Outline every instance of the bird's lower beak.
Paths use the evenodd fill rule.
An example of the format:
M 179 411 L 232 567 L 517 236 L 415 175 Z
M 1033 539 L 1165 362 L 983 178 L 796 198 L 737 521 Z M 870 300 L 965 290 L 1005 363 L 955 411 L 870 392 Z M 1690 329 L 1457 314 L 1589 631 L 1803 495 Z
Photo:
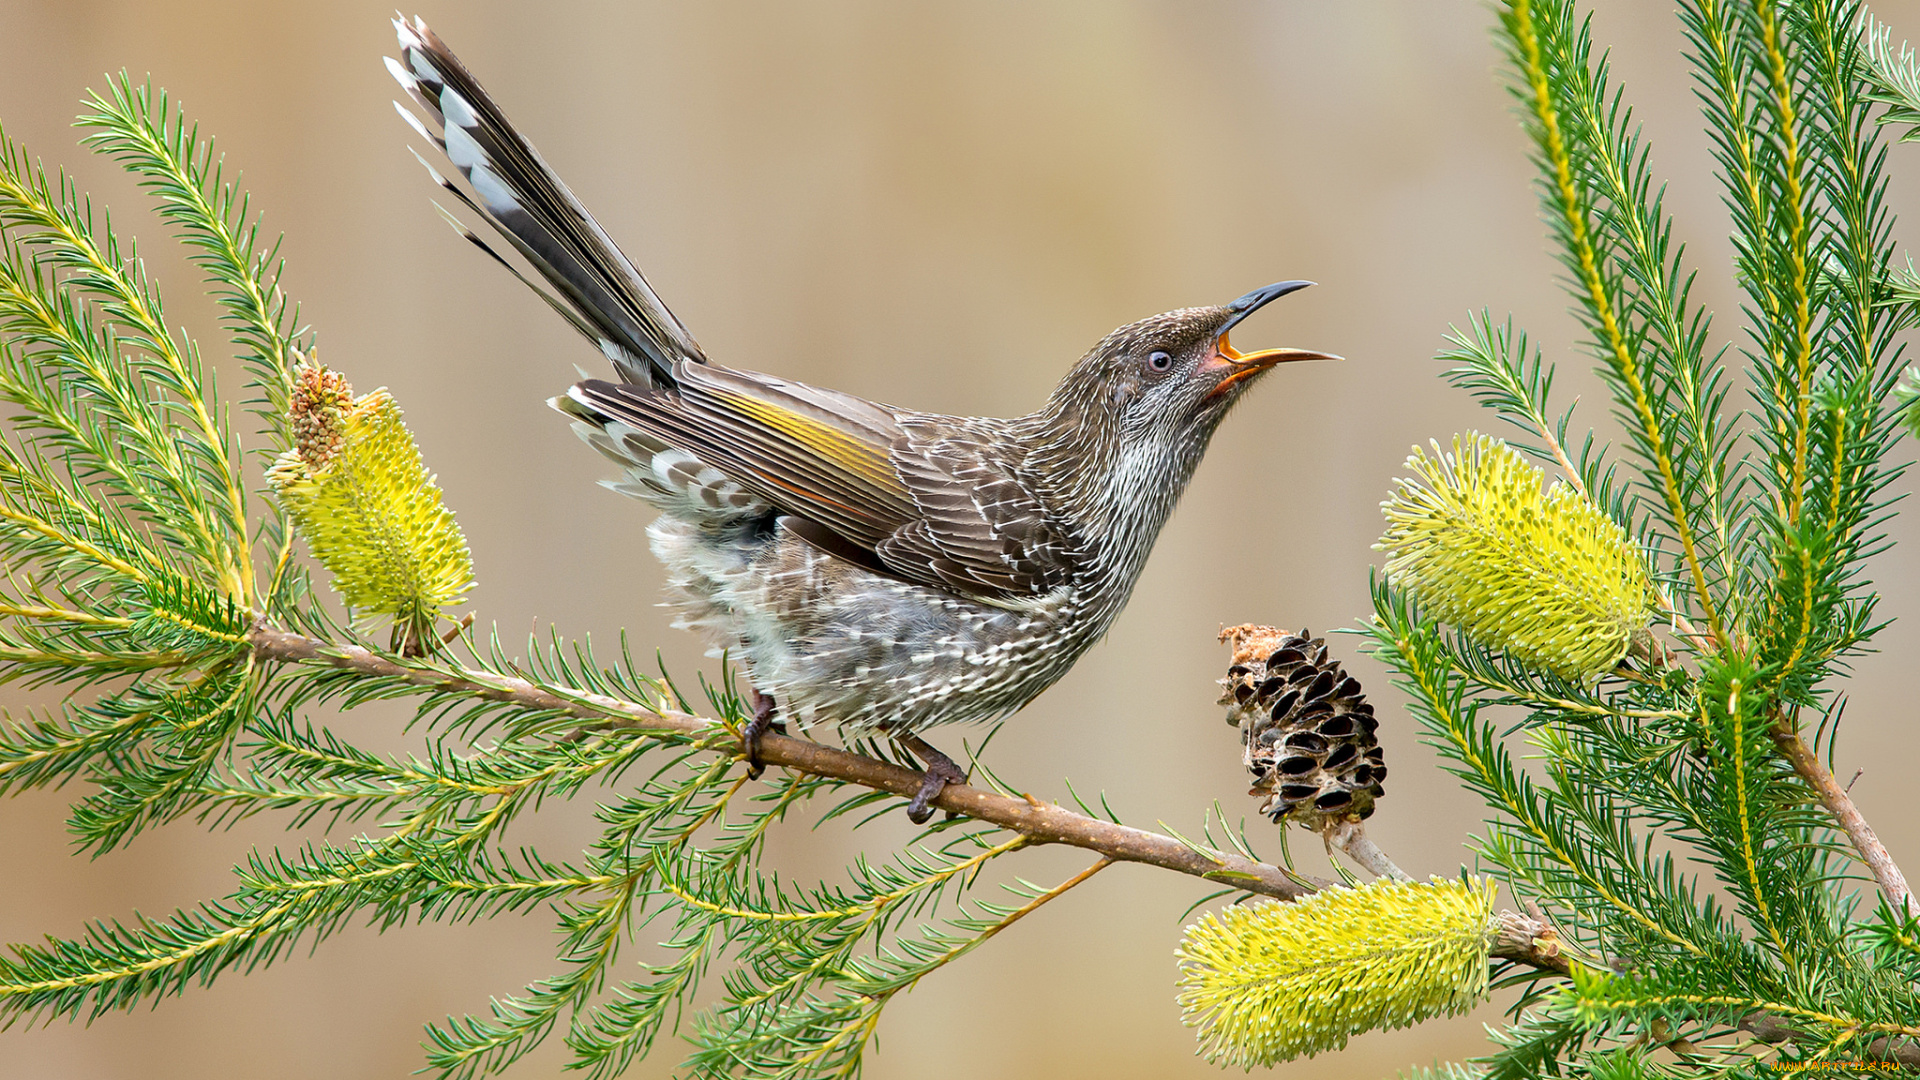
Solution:
M 1206 401 L 1216 399 L 1228 392 L 1229 388 L 1279 364 L 1302 361 L 1323 360 L 1342 360 L 1340 356 L 1311 350 L 1284 348 L 1262 350 L 1246 355 L 1233 348 L 1226 333 L 1222 333 L 1216 344 L 1215 355 L 1202 362 L 1196 373 L 1215 376 L 1220 380 L 1207 395 Z

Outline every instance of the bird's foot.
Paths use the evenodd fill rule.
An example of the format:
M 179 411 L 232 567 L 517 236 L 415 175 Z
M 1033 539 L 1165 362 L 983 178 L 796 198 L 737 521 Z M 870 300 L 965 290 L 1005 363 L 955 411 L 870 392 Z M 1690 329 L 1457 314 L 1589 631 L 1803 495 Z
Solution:
M 915 735 L 896 738 L 898 743 L 920 759 L 926 765 L 920 788 L 908 805 L 907 811 L 909 819 L 916 825 L 925 824 L 932 816 L 932 801 L 937 798 L 948 784 L 965 784 L 968 775 L 949 757 Z
M 748 768 L 748 779 L 757 779 L 764 771 L 765 766 L 759 756 L 759 744 L 762 737 L 771 729 L 785 735 L 785 725 L 774 721 L 776 706 L 773 697 L 752 689 L 753 715 L 743 730 L 742 741 Z

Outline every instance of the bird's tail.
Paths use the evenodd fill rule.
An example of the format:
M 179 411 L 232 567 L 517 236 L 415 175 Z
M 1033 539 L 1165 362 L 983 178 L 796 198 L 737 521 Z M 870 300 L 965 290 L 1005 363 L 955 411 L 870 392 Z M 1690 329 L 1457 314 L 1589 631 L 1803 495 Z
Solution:
M 396 108 L 417 133 L 440 149 L 471 186 L 471 196 L 421 158 L 434 178 L 517 249 L 560 294 L 558 298 L 527 279 L 483 239 L 449 216 L 456 229 L 526 282 L 577 329 L 597 343 L 626 381 L 649 386 L 673 386 L 676 361 L 706 362 L 701 349 L 683 325 L 660 300 L 639 270 L 620 250 L 445 44 L 419 18 L 394 20 L 402 59 L 386 58 L 387 67 L 424 114 L 425 121 L 396 102 Z

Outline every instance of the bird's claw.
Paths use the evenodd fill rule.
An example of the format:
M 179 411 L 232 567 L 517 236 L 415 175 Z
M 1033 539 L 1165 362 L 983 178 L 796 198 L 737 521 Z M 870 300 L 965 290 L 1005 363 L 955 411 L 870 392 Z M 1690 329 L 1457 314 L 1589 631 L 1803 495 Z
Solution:
M 748 766 L 748 779 L 756 779 L 764 772 L 765 766 L 759 755 L 760 740 L 770 730 L 777 730 L 784 734 L 784 725 L 775 723 L 773 719 L 776 707 L 774 699 L 770 696 L 755 690 L 753 694 L 754 713 L 742 732 L 743 749 Z
M 909 736 L 897 740 L 926 765 L 919 789 L 907 806 L 909 821 L 917 825 L 923 825 L 931 819 L 933 811 L 932 803 L 949 784 L 966 784 L 967 774 L 949 757 L 917 737 Z

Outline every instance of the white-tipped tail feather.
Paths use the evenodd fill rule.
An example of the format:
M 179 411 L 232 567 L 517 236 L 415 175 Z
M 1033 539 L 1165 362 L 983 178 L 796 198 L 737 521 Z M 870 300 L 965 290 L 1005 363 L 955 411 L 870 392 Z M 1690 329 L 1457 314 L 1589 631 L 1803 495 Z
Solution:
M 468 183 L 471 195 L 422 159 L 433 179 L 504 238 L 559 293 L 557 297 L 534 284 L 482 238 L 454 220 L 461 234 L 512 270 L 602 350 L 627 382 L 648 386 L 673 386 L 677 363 L 705 363 L 705 357 L 690 333 L 660 300 L 641 273 L 512 125 L 470 73 L 422 21 L 394 20 L 403 59 L 384 58 L 389 71 L 424 117 L 395 102 L 413 130 L 445 156 Z

